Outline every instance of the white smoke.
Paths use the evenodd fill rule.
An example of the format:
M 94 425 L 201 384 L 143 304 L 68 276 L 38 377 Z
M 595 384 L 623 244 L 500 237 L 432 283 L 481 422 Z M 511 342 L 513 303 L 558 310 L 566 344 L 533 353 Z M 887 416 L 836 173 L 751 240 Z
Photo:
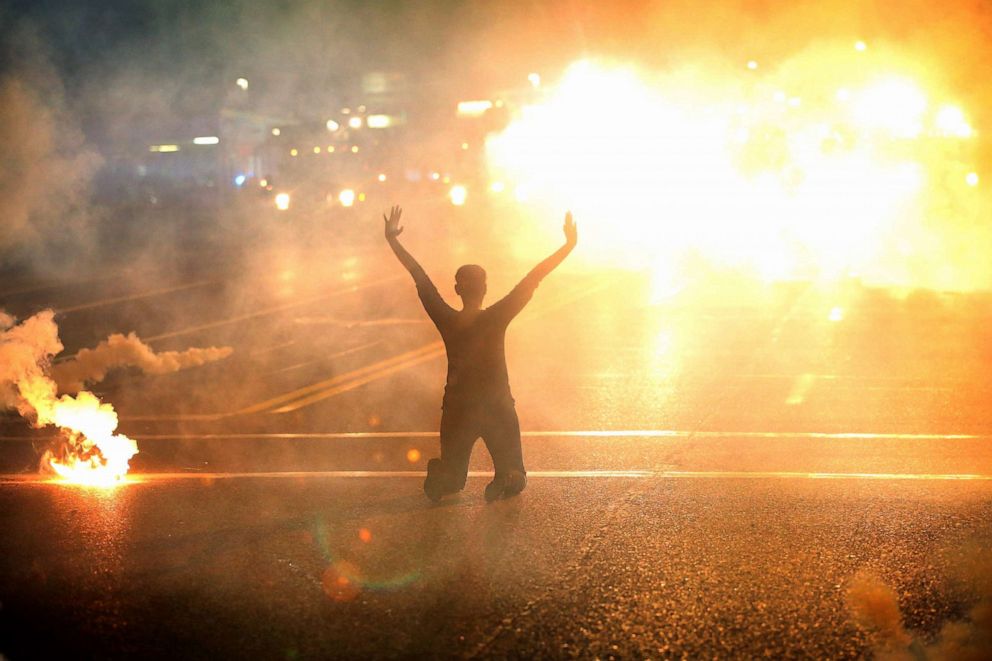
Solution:
M 169 373 L 223 359 L 231 355 L 233 349 L 228 347 L 193 348 L 183 351 L 169 351 L 156 353 L 133 333 L 127 335 L 113 334 L 93 348 L 82 349 L 70 360 L 55 365 L 51 371 L 60 392 L 76 393 L 83 389 L 87 383 L 92 384 L 102 381 L 111 369 L 133 366 L 148 374 L 157 375 Z
M 896 592 L 876 575 L 861 571 L 853 577 L 848 586 L 846 597 L 847 604 L 856 622 L 871 633 L 874 639 L 873 654 L 875 658 L 896 660 L 931 659 L 943 661 L 976 661 L 992 659 L 992 568 L 989 551 L 984 549 L 967 553 L 965 562 L 956 568 L 959 581 L 977 594 L 977 601 L 964 619 L 946 622 L 933 642 L 926 642 L 921 635 L 905 628 Z

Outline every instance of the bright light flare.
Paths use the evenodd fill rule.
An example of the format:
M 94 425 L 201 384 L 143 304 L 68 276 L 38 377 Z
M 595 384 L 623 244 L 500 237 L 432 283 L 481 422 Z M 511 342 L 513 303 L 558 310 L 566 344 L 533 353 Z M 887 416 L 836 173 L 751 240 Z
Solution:
M 387 128 L 393 125 L 393 119 L 391 116 L 383 114 L 374 114 L 367 117 L 366 121 L 368 128 L 375 129 L 380 129 Z
M 493 102 L 489 100 L 471 100 L 467 101 L 462 101 L 457 104 L 457 115 L 464 117 L 477 117 L 482 115 L 493 107 Z
M 936 128 L 939 134 L 946 137 L 969 138 L 973 136 L 973 130 L 963 112 L 958 106 L 946 105 L 941 107 L 937 113 L 935 121 Z
M 903 78 L 889 78 L 880 81 L 863 90 L 853 100 L 852 113 L 855 121 L 862 129 L 885 131 L 898 138 L 917 138 L 922 132 L 924 115 L 928 105 L 927 95 L 914 81 Z
M 340 191 L 338 196 L 338 200 L 342 206 L 347 207 L 351 207 L 354 205 L 356 198 L 356 192 L 352 189 L 344 189 Z
M 193 138 L 193 144 L 202 146 L 213 145 L 219 144 L 220 140 L 218 136 L 201 136 Z
M 454 206 L 463 206 L 466 202 L 468 194 L 466 187 L 462 185 L 453 185 L 449 191 L 449 199 Z
M 809 279 L 836 281 L 853 272 L 874 285 L 972 287 L 988 280 L 992 270 L 939 251 L 956 251 L 968 242 L 947 240 L 926 215 L 955 193 L 950 185 L 936 186 L 959 166 L 940 143 L 929 142 L 929 127 L 960 136 L 968 126 L 964 111 L 942 111 L 940 86 L 901 72 L 895 62 L 878 55 L 879 65 L 870 69 L 848 48 L 837 46 L 808 53 L 747 86 L 741 72 L 697 66 L 652 79 L 632 68 L 584 61 L 570 66 L 557 86 L 546 85 L 546 100 L 525 107 L 503 132 L 487 138 L 486 153 L 491 181 L 500 181 L 542 218 L 570 207 L 579 221 L 588 259 L 617 266 L 650 269 L 658 292 L 677 292 L 690 276 L 689 263 L 722 269 L 743 269 L 766 280 Z M 900 241 L 926 245 L 926 257 L 910 264 L 898 247 Z M 983 209 L 972 200 L 967 212 L 977 218 Z M 948 263 L 962 270 L 948 281 Z
M 290 205 L 290 194 L 283 192 L 276 195 L 274 199 L 275 204 L 278 210 L 285 211 L 289 209 Z

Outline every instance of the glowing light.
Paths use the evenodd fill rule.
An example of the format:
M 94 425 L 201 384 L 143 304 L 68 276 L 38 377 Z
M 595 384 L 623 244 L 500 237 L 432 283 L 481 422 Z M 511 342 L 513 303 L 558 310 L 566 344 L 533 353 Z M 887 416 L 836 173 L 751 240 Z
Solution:
M 246 91 L 248 88 L 248 79 L 241 77 L 236 80 L 236 84 L 242 91 Z
M 283 193 L 279 193 L 274 197 L 275 204 L 278 210 L 283 211 L 288 210 L 290 203 L 290 195 L 284 192 Z
M 239 187 L 243 186 L 246 180 L 246 176 L 243 174 L 239 174 L 235 176 L 234 181 L 235 185 Z
M 351 147 L 350 151 L 353 153 L 358 153 L 359 151 L 359 147 L 356 145 L 355 145 Z
M 844 320 L 844 309 L 838 306 L 836 306 L 831 309 L 829 314 L 828 319 L 833 322 L 838 322 Z
M 153 145 L 149 147 L 149 152 L 166 153 L 177 152 L 181 149 L 179 145 L 171 144 L 165 144 L 163 145 Z
M 354 116 L 349 118 L 348 122 L 348 126 L 353 129 L 360 129 L 363 125 L 363 121 L 361 117 L 357 116 Z
M 330 153 L 334 153 L 336 151 L 335 146 L 331 145 L 330 144 L 327 148 L 327 151 L 330 155 Z
M 844 103 L 850 100 L 851 94 L 849 90 L 845 88 L 841 88 L 836 91 L 835 97 L 839 102 Z
M 281 135 L 281 129 L 277 127 L 273 128 L 272 127 L 271 133 L 272 135 L 277 137 Z
M 387 179 L 387 175 L 383 173 L 380 173 L 376 179 L 380 182 L 385 182 Z
M 469 148 L 469 143 L 465 142 L 462 142 L 461 145 L 461 149 L 464 150 L 468 150 Z
M 968 138 L 973 136 L 973 131 L 965 116 L 964 112 L 958 106 L 944 105 L 938 111 L 935 120 L 936 127 L 939 134 L 946 137 Z
M 757 70 L 759 65 L 757 61 L 753 60 L 749 60 L 747 63 L 747 68 L 750 70 Z
M 372 534 L 370 530 L 366 528 L 361 528 L 358 533 L 358 537 L 362 542 L 367 543 L 371 542 L 372 538 Z
M 381 114 L 375 114 L 367 116 L 366 123 L 369 128 L 376 129 L 380 129 L 390 127 L 393 123 L 392 116 Z
M 313 149 L 313 153 L 316 154 L 320 154 L 321 152 L 321 147 L 319 146 L 314 146 Z
M 501 193 L 505 190 L 505 186 L 504 182 L 500 181 L 495 181 L 490 184 L 490 190 L 494 193 Z
M 201 136 L 193 138 L 193 144 L 198 145 L 217 145 L 220 141 L 217 136 Z
M 267 187 L 268 185 L 268 180 L 264 178 L 259 181 L 259 186 L 263 188 Z
M 541 76 L 537 73 L 531 72 L 533 73 L 528 74 L 527 78 L 529 82 L 533 88 L 539 88 L 541 85 Z
M 923 119 L 928 103 L 926 95 L 913 81 L 902 78 L 889 78 L 882 80 L 863 90 L 853 99 L 852 110 L 853 117 L 863 129 L 885 131 L 896 137 L 905 138 L 916 138 L 922 133 Z
M 456 206 L 462 206 L 466 203 L 468 192 L 464 185 L 454 185 L 449 191 L 449 197 L 452 204 Z
M 338 196 L 338 200 L 342 206 L 347 207 L 351 207 L 355 204 L 356 194 L 353 189 L 344 189 L 340 191 Z
M 966 176 L 965 180 L 967 184 L 972 187 L 976 187 L 980 183 L 980 179 L 978 173 L 974 172 L 969 172 Z
M 366 200 L 366 195 L 364 192 L 358 194 L 358 201 L 361 202 L 365 202 Z
M 863 40 L 857 40 L 854 45 L 855 50 L 859 52 L 865 52 L 867 49 L 867 45 Z
M 290 155 L 295 158 L 298 154 L 299 153 L 297 149 L 296 148 L 292 148 L 290 151 Z
M 435 181 L 439 181 L 441 177 L 440 173 L 435 171 L 430 174 L 430 178 Z
M 476 117 L 480 116 L 493 107 L 493 102 L 489 100 L 473 100 L 469 101 L 462 101 L 457 104 L 457 116 Z
M 340 129 L 340 124 L 333 119 L 328 119 L 325 124 L 327 130 L 332 131 L 336 131 Z
M 897 258 L 892 236 L 924 237 L 923 230 L 909 229 L 925 211 L 918 201 L 932 190 L 932 168 L 949 168 L 948 161 L 923 142 L 893 146 L 891 139 L 918 135 L 928 121 L 929 94 L 938 99 L 939 89 L 894 71 L 872 76 L 848 91 L 837 84 L 837 64 L 818 51 L 783 74 L 769 71 L 768 92 L 734 91 L 733 72 L 688 70 L 649 75 L 629 68 L 584 61 L 568 68 L 560 81 L 540 102 L 524 106 L 504 131 L 486 138 L 485 153 L 492 184 L 498 180 L 520 201 L 543 215 L 572 207 L 594 252 L 585 259 L 655 272 L 658 295 L 683 289 L 689 274 L 683 265 L 698 257 L 717 268 L 744 269 L 767 281 L 800 278 L 830 281 L 856 270 L 864 281 L 916 280 L 915 265 L 897 273 L 890 266 Z M 829 52 L 838 59 L 854 55 L 835 44 Z M 804 66 L 823 76 L 800 82 Z M 664 209 L 658 208 L 657 192 L 664 191 Z M 616 115 L 623 108 L 622 121 L 603 121 Z
M 416 463 L 420 460 L 421 456 L 420 451 L 415 448 L 410 448 L 406 454 L 406 458 L 409 463 Z

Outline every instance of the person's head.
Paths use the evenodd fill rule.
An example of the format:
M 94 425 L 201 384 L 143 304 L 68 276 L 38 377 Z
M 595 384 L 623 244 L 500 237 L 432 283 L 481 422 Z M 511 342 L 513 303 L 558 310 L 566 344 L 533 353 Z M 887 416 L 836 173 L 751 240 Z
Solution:
M 455 275 L 455 291 L 462 299 L 465 306 L 480 305 L 487 291 L 485 270 L 480 266 L 472 264 L 467 264 L 458 268 Z

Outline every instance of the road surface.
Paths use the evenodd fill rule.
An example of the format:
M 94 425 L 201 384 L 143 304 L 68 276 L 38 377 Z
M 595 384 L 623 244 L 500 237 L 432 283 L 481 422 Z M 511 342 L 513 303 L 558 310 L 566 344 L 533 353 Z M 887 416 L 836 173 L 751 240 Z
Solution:
M 160 377 L 121 369 L 92 389 L 119 410 L 122 430 L 139 442 L 130 482 L 106 492 L 48 482 L 35 469 L 50 435 L 7 413 L 0 422 L 0 649 L 6 658 L 259 655 L 266 658 L 389 657 L 860 657 L 886 642 L 854 618 L 847 588 L 861 574 L 892 590 L 915 651 L 938 640 L 947 622 L 969 622 L 969 610 L 992 595 L 966 573 L 989 548 L 992 480 L 990 297 L 982 295 L 887 292 L 858 285 L 697 283 L 682 293 L 659 296 L 641 274 L 566 266 L 548 278 L 510 332 L 507 351 L 531 481 L 521 497 L 486 506 L 481 495 L 491 465 L 479 443 L 465 492 L 434 507 L 419 492 L 427 459 L 436 454 L 444 355 L 411 284 L 382 245 L 355 253 L 267 255 L 261 266 L 208 264 L 193 269 L 113 272 L 65 282 L 25 277 L 0 286 L 0 306 L 21 318 L 49 306 L 56 310 L 67 357 L 115 332 L 135 332 L 157 350 L 231 345 L 230 359 Z M 418 254 L 447 297 L 456 261 L 420 249 Z M 527 264 L 501 264 L 490 272 L 490 292 L 496 297 L 525 272 Z

